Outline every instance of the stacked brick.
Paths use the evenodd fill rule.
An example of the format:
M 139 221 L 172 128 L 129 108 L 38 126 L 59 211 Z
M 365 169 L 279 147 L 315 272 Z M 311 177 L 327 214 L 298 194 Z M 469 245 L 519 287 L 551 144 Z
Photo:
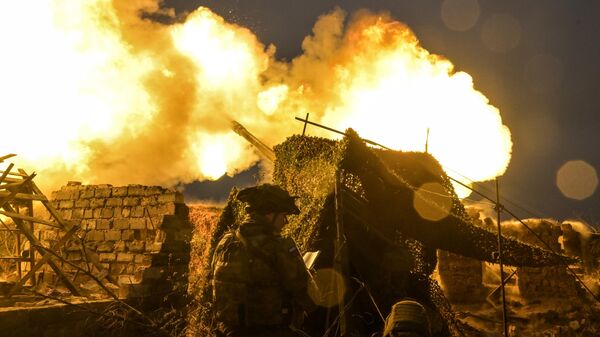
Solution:
M 517 270 L 517 283 L 521 297 L 526 300 L 536 300 L 540 298 L 554 298 L 558 296 L 565 298 L 574 297 L 578 295 L 580 291 L 580 287 L 575 278 L 564 266 L 538 268 L 528 267 L 519 267 Z M 562 252 L 559 238 L 562 234 L 560 225 L 548 220 L 534 219 L 525 221 L 528 226 L 545 242 L 556 252 Z M 503 226 L 503 233 L 524 242 L 546 249 L 548 249 L 534 234 L 527 230 L 520 224 Z
M 120 297 L 145 297 L 156 293 L 169 292 L 175 287 L 181 287 L 186 281 L 190 250 L 191 226 L 188 220 L 188 209 L 183 200 L 183 196 L 177 191 L 156 186 L 131 185 L 120 187 L 114 187 L 110 185 L 81 185 L 73 182 L 52 193 L 52 203 L 64 219 L 79 223 L 81 229 L 79 233 L 88 248 L 96 253 L 102 266 L 119 286 Z M 68 260 L 97 273 L 79 244 L 74 242 L 65 246 L 63 254 Z M 43 230 L 38 233 L 45 245 L 52 246 L 59 236 L 58 230 Z M 91 280 L 85 273 L 78 273 L 75 268 L 67 264 L 63 264 L 63 270 L 72 273 L 76 283 L 83 284 Z M 55 276 L 48 270 L 44 270 L 44 276 Z
M 483 270 L 481 261 L 474 259 L 465 257 L 442 250 L 438 250 L 437 254 L 438 258 L 438 270 L 441 282 L 443 286 L 444 292 L 448 299 L 456 303 L 460 303 L 480 301 L 485 297 L 485 289 L 483 285 Z
M 437 250 L 438 264 L 438 271 L 445 294 L 452 302 L 461 303 L 479 301 L 485 297 L 485 289 L 483 285 L 483 266 L 481 261 L 451 253 L 443 250 Z M 467 208 L 467 212 L 472 219 L 475 225 L 483 227 L 483 223 L 479 218 L 479 210 Z

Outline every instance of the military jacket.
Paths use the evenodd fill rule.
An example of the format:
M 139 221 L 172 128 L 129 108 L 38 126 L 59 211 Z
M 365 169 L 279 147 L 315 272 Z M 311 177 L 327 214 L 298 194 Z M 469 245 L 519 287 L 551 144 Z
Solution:
M 264 326 L 289 325 L 293 318 L 293 309 L 300 307 L 306 310 L 312 310 L 315 305 L 308 294 L 310 276 L 293 240 L 281 236 L 269 230 L 268 226 L 250 221 L 244 224 L 236 231 L 226 233 L 217 246 L 213 256 L 213 276 L 212 281 L 216 320 L 221 325 L 234 329 L 240 329 Z

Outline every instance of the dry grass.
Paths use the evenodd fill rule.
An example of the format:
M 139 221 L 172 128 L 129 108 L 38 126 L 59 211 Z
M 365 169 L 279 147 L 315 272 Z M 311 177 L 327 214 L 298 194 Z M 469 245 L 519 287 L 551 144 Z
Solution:
M 206 319 L 210 317 L 210 303 L 206 303 L 206 285 L 208 280 L 210 268 L 210 252 L 211 243 L 222 209 L 213 206 L 197 205 L 190 205 L 189 219 L 194 227 L 193 235 L 191 243 L 191 257 L 189 266 L 188 285 L 188 295 L 190 300 L 188 305 L 187 316 L 188 321 L 187 332 L 187 336 L 205 336 L 209 335 L 210 329 Z

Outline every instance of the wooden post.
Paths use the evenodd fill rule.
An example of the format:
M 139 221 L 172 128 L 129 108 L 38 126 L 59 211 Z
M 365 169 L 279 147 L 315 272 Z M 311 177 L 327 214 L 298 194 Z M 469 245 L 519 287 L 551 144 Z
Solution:
M 21 256 L 21 236 L 20 232 L 16 232 L 16 252 L 15 256 L 20 258 Z M 18 259 L 16 260 L 18 275 L 19 279 L 22 279 L 22 268 L 21 261 L 22 260 Z M 19 213 L 19 209 L 17 205 L 16 208 L 16 213 Z M 14 217 L 13 220 L 14 222 Z M 16 225 L 16 220 L 15 223 Z
M 99 272 L 98 279 L 106 279 L 112 283 L 117 283 L 110 275 L 108 270 L 103 267 L 100 263 L 98 255 L 93 251 L 86 247 L 85 242 L 78 237 L 75 233 L 79 226 L 72 226 L 63 220 L 61 216 L 58 212 L 46 198 L 45 200 L 41 200 L 41 202 L 50 213 L 52 216 L 62 228 L 64 230 L 68 233 L 72 232 L 76 240 L 80 242 L 84 251 L 85 251 L 88 257 Z M 31 186 L 34 193 L 39 195 L 43 195 L 42 191 L 37 186 L 35 182 L 31 181 Z M 23 170 L 22 172 L 24 175 L 25 173 Z
M 41 244 L 29 230 L 22 220 L 18 218 L 13 218 L 14 223 L 21 232 L 30 242 L 33 247 L 42 255 L 51 254 L 46 251 Z M 76 286 L 67 278 L 59 267 L 53 259 L 48 258 L 47 262 L 63 283 L 71 292 L 74 295 L 79 296 L 80 292 Z M 15 212 L 10 205 L 4 205 L 4 209 L 8 212 Z M 18 284 L 14 286 L 10 293 L 17 289 L 17 285 L 24 285 L 23 277 Z
M 307 113 L 306 116 L 303 128 L 302 135 L 303 137 L 305 134 L 306 130 L 309 117 L 309 113 Z
M 12 162 L 7 168 L 6 170 L 2 172 L 2 175 L 0 175 L 0 183 L 2 183 L 6 177 L 7 177 L 14 165 Z
M 29 257 L 28 255 L 29 270 L 31 270 L 35 264 L 35 250 L 34 250 L 31 242 L 29 242 Z M 27 204 L 27 208 L 28 208 L 27 214 L 28 216 L 33 218 L 33 201 L 29 201 Z M 35 226 L 33 221 L 29 221 L 28 224 L 29 224 L 29 228 L 28 228 L 33 235 L 35 235 Z M 35 273 L 31 275 L 32 285 L 36 287 L 36 277 Z

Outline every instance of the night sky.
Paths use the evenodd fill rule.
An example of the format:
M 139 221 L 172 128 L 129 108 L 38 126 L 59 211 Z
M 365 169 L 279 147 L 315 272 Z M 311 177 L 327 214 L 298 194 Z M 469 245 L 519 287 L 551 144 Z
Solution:
M 555 183 L 557 171 L 568 160 L 583 160 L 598 170 L 600 166 L 600 30 L 600 1 L 515 1 L 435 0 L 403 1 L 399 0 L 345 1 L 314 0 L 306 1 L 256 0 L 250 1 L 216 0 L 210 1 L 188 0 L 171 0 L 164 3 L 165 7 L 175 7 L 180 15 L 201 6 L 206 6 L 229 21 L 251 29 L 265 45 L 274 44 L 277 48 L 277 57 L 289 60 L 300 54 L 302 39 L 311 33 L 311 29 L 317 18 L 338 6 L 350 14 L 361 8 L 377 11 L 387 11 L 396 19 L 409 25 L 427 50 L 445 56 L 455 64 L 456 70 L 468 72 L 474 79 L 475 87 L 490 99 L 490 103 L 499 108 L 505 125 L 512 131 L 513 155 L 507 171 L 500 179 L 501 195 L 532 213 L 507 204 L 508 208 L 522 217 L 552 217 L 558 219 L 581 218 L 595 225 L 600 225 L 600 191 L 581 201 L 565 198 Z M 197 190 L 196 197 L 225 196 L 233 184 L 248 184 L 257 178 L 258 170 L 254 168 L 233 179 L 228 177 L 214 183 L 195 184 L 187 188 L 188 198 Z M 493 197 L 492 182 L 480 187 Z

